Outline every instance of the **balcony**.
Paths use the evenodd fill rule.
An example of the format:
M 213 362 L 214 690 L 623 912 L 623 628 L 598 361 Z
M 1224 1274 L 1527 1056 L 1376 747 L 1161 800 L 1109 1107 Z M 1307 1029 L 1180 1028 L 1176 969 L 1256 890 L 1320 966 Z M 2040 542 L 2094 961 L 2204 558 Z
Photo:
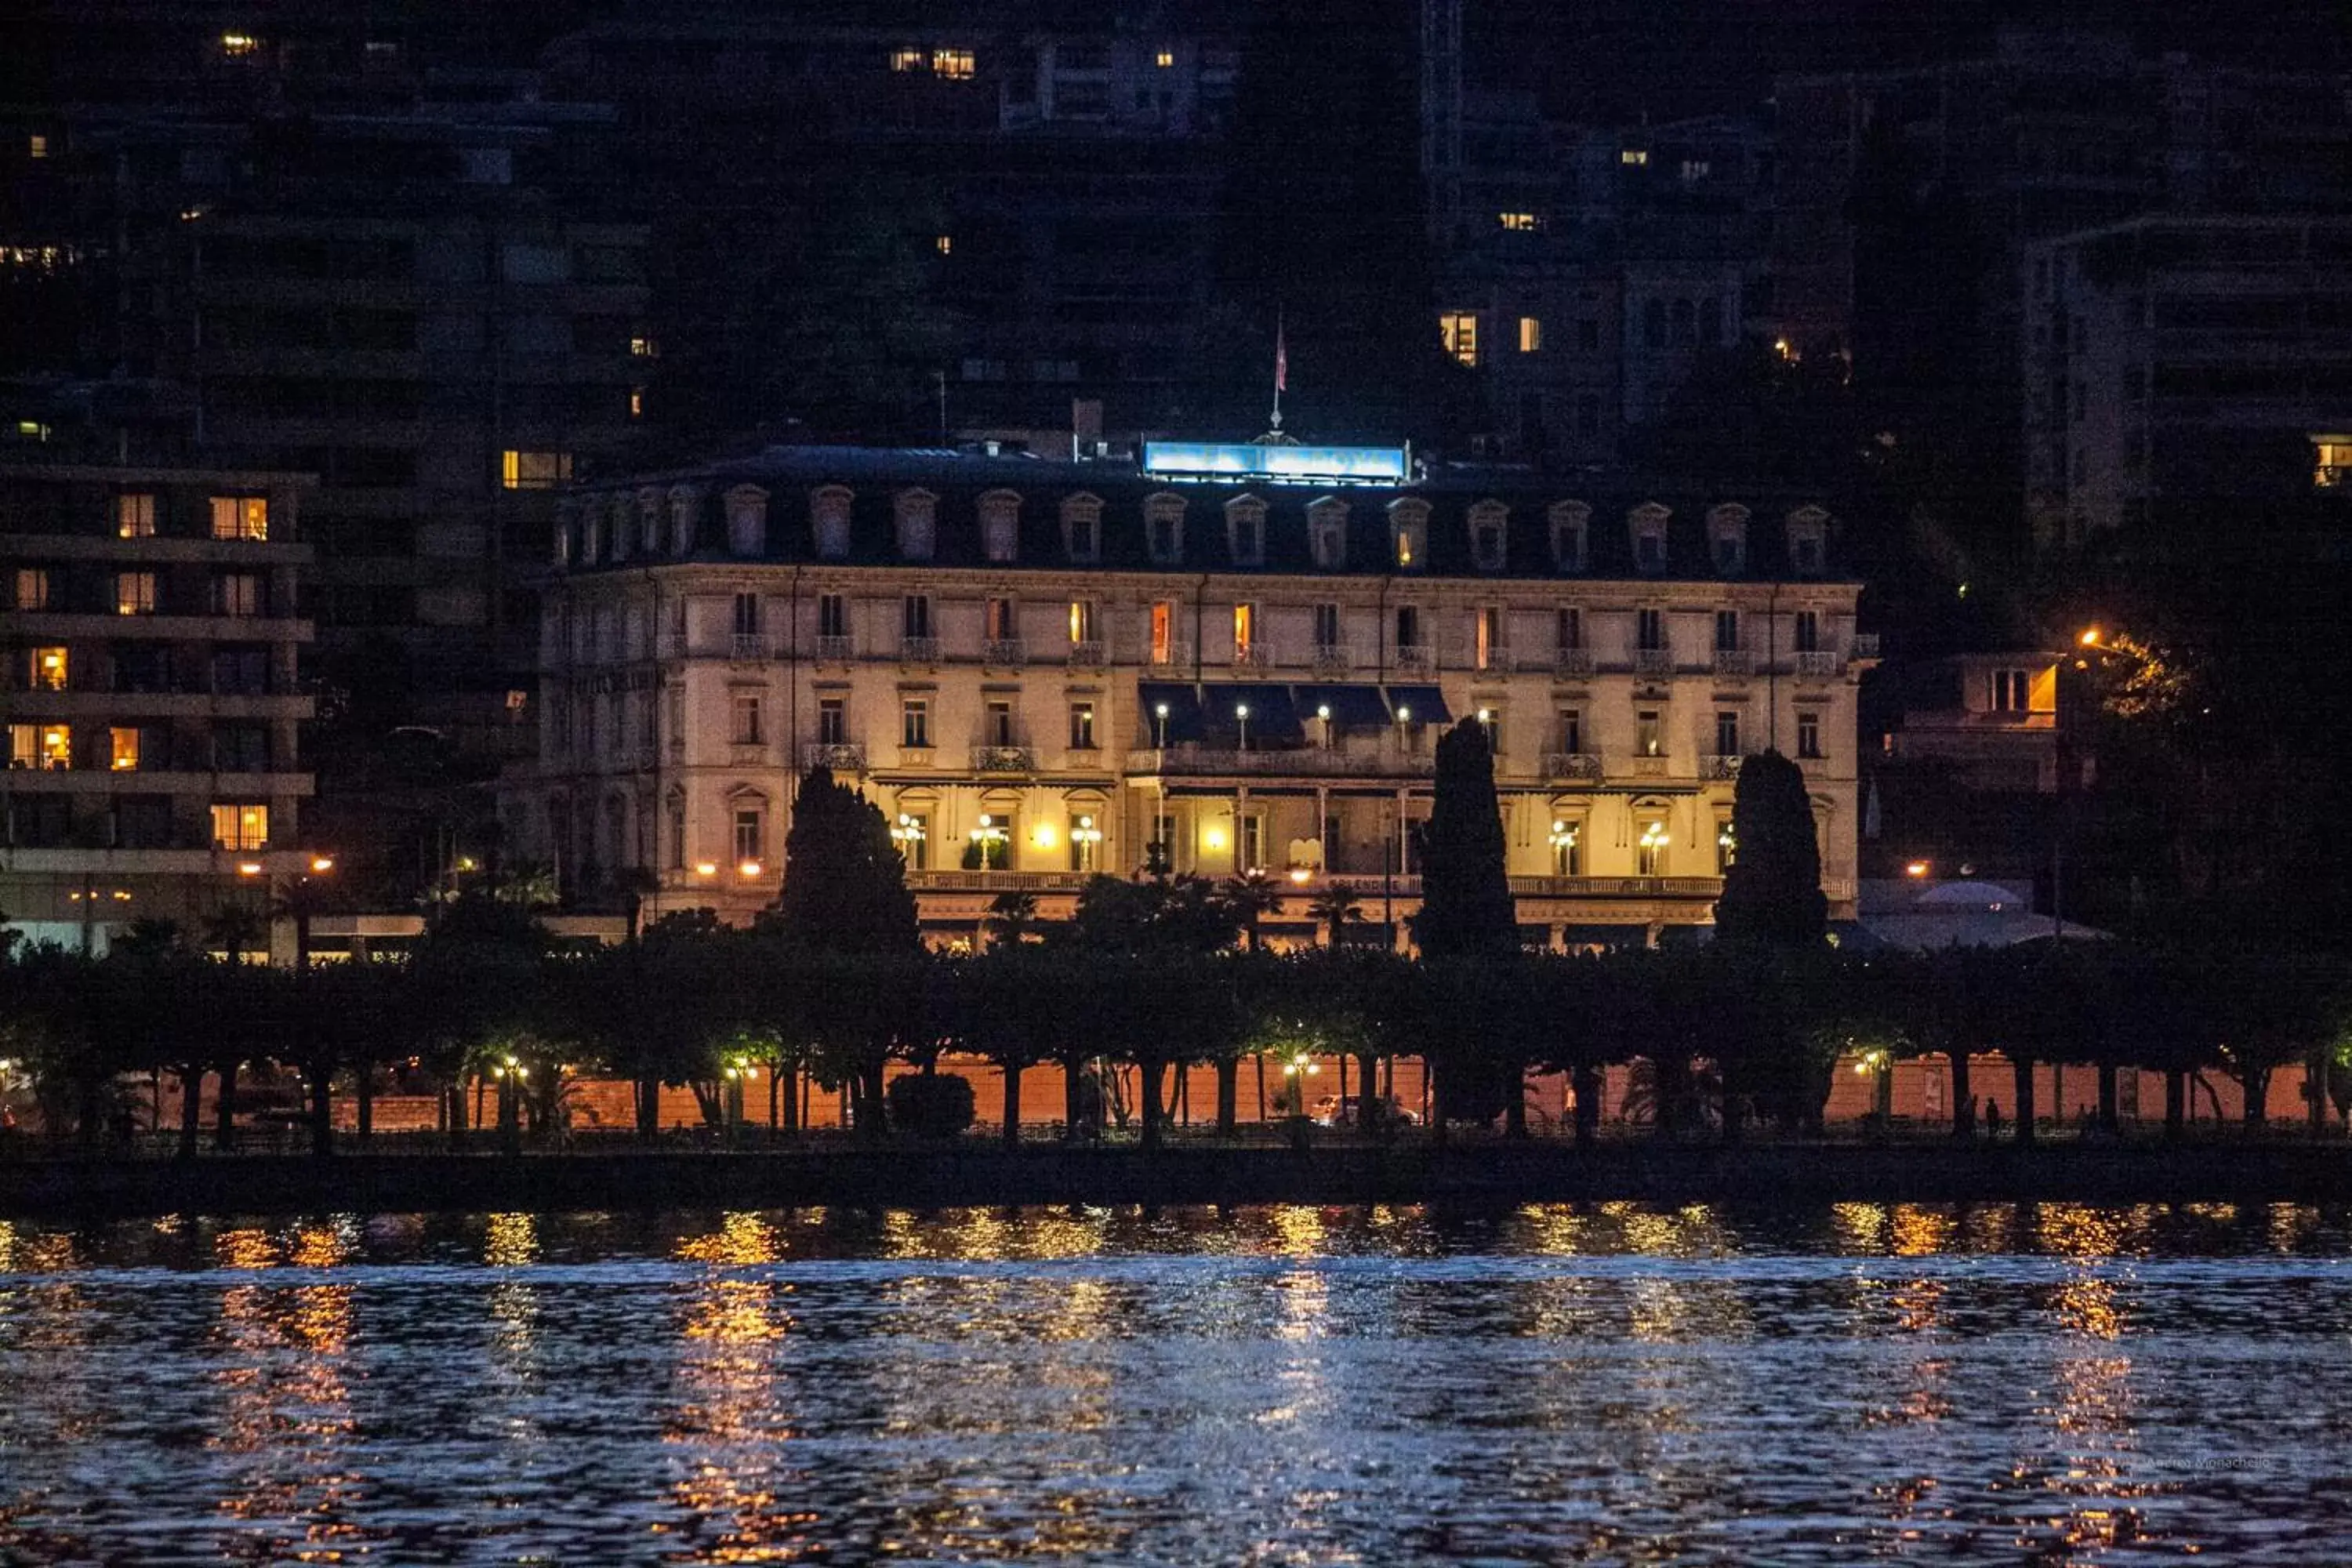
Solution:
M 802 767 L 805 769 L 822 766 L 831 772 L 862 773 L 866 771 L 866 750 L 862 744 L 845 742 L 817 742 L 803 748 Z
M 1080 890 L 1095 873 L 1071 870 L 1033 871 L 965 869 L 908 870 L 905 877 L 907 886 L 914 892 L 1075 892 Z
M 982 657 L 983 665 L 993 667 L 1018 667 L 1027 663 L 1026 645 L 1024 639 L 998 637 L 983 640 Z
M 1559 780 L 1578 780 L 1596 782 L 1603 777 L 1603 769 L 1601 758 L 1593 753 L 1546 752 L 1541 763 L 1545 778 Z
M 1663 754 L 1636 754 L 1630 761 L 1630 773 L 1636 777 L 1656 778 L 1667 776 L 1669 758 Z
M 1076 640 L 1070 644 L 1067 662 L 1070 668 L 1097 670 L 1105 668 L 1108 661 L 1108 649 L 1107 642 L 1101 639 Z
M 1394 674 L 1399 677 L 1430 677 L 1436 672 L 1436 658 L 1434 647 L 1427 644 L 1399 644 L 1394 650 Z
M 1798 651 L 1795 656 L 1795 672 L 1800 678 L 1815 679 L 1834 679 L 1843 674 L 1845 663 L 1844 656 L 1836 650 L 1815 650 Z
M 1634 673 L 1641 676 L 1660 677 L 1672 676 L 1675 670 L 1675 657 L 1670 647 L 1637 647 L 1633 651 L 1632 661 Z
M 1511 654 L 1507 645 L 1493 645 L 1483 650 L 1472 649 L 1467 657 L 1468 667 L 1475 672 L 1492 675 L 1507 672 L 1513 668 Z
M 1132 751 L 1126 755 L 1126 771 L 1131 774 L 1333 778 L 1356 777 L 1428 777 L 1433 773 L 1433 758 L 1386 745 L 1360 750 L 1311 748 L 1244 752 L 1185 744 L 1166 749 Z
M 821 636 L 815 637 L 814 655 L 815 662 L 822 664 L 848 664 L 856 658 L 855 639 L 848 636 Z
M 1231 665 L 1236 673 L 1261 674 L 1272 668 L 1275 662 L 1271 647 L 1264 643 L 1255 643 L 1246 647 L 1235 647 Z
M 1719 647 L 1713 651 L 1712 672 L 1718 677 L 1744 678 L 1753 675 L 1755 668 L 1755 657 L 1752 650 Z
M 1555 651 L 1551 659 L 1552 675 L 1558 679 L 1582 679 L 1591 678 L 1595 672 L 1595 661 L 1591 650 L 1585 648 L 1562 648 Z
M 1881 658 L 1880 646 L 1880 635 L 1875 633 L 1864 633 L 1854 635 L 1852 643 L 1852 658 L 1857 661 L 1876 661 Z
M 1344 678 L 1353 671 L 1356 661 L 1354 650 L 1350 645 L 1344 643 L 1318 643 L 1311 646 L 1310 661 L 1315 676 L 1325 679 Z
M 1171 674 L 1189 670 L 1193 662 L 1192 647 L 1186 642 L 1171 641 L 1155 645 L 1148 650 L 1146 662 L 1151 671 Z
M 1737 780 L 1744 757 L 1737 754 L 1711 754 L 1701 757 L 1701 778 L 1711 781 Z
M 1721 896 L 1722 883 L 1719 878 L 1643 877 L 1616 878 L 1535 876 L 1513 876 L 1507 879 L 1514 897 L 1675 899 L 1715 900 Z
M 766 633 L 737 631 L 732 634 L 729 645 L 729 658 L 735 662 L 758 662 L 766 660 L 772 656 L 772 640 Z
M 1033 772 L 1035 764 L 1034 749 L 1025 746 L 1001 744 L 972 747 L 970 756 L 972 772 L 986 773 L 1013 773 Z
M 900 638 L 899 663 L 908 665 L 919 664 L 935 665 L 940 662 L 941 654 L 940 638 L 928 636 L 905 636 Z

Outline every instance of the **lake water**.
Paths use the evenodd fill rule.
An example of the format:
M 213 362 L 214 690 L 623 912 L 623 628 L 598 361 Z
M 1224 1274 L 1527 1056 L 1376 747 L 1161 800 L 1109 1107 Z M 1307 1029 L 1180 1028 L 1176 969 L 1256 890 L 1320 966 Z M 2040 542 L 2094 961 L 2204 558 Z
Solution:
M 2343 1563 L 2352 1545 L 2352 1215 L 2313 1208 L 1845 1205 L 1801 1212 L 1582 1204 L 1461 1215 L 1413 1208 L 320 1216 L 299 1222 L 191 1218 L 78 1227 L 0 1223 L 0 1563 L 986 1562 L 1859 1563 Z

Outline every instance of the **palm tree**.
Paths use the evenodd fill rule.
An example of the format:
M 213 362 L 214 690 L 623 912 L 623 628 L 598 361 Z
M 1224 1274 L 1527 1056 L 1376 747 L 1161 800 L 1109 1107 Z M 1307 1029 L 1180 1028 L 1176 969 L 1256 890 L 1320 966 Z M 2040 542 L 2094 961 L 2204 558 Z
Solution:
M 1037 924 L 1038 901 L 1035 894 L 1023 891 L 1006 891 L 998 894 L 991 900 L 989 915 L 982 924 L 992 945 L 1021 946 Z
M 1258 923 L 1264 915 L 1279 911 L 1282 894 L 1271 877 L 1262 868 L 1254 868 L 1227 881 L 1223 890 L 1227 908 L 1240 924 L 1248 951 L 1256 952 L 1259 944 Z
M 267 919 L 260 910 L 246 904 L 226 904 L 206 922 L 205 939 L 208 946 L 224 951 L 232 968 L 244 966 L 246 953 L 267 936 Z M 240 1037 L 232 1032 L 225 1037 L 221 1054 L 215 1064 L 219 1084 L 215 1108 L 215 1148 L 226 1152 L 234 1147 L 236 1081 L 243 1054 Z
M 1344 881 L 1333 881 L 1314 898 L 1307 906 L 1309 916 L 1325 926 L 1328 932 L 1328 945 L 1335 950 L 1343 944 L 1345 928 L 1362 920 L 1362 896 L 1353 884 Z

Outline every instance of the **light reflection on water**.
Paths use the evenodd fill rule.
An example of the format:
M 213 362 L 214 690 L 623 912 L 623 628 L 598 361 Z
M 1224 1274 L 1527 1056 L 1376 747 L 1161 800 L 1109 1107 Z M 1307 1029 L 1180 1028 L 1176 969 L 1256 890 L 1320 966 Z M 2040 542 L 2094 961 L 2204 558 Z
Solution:
M 2352 1215 L 2303 1207 L 1843 1205 L 1790 1212 L 1601 1203 L 1454 1214 L 1415 1207 L 323 1216 L 257 1223 L 192 1217 L 79 1228 L 0 1222 L 0 1561 L 764 1562 L 933 1561 L 1854 1563 L 2340 1563 L 2352 1419 Z

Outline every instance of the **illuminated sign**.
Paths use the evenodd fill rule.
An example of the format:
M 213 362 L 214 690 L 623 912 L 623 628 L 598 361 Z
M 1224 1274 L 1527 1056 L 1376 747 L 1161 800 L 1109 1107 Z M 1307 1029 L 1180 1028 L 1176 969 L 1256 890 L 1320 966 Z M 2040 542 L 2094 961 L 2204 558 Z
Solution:
M 1146 473 L 1174 479 L 1210 480 L 1234 479 L 1309 482 L 1395 483 L 1406 479 L 1411 469 L 1408 447 L 1260 445 L 1247 443 L 1145 442 L 1141 465 Z

